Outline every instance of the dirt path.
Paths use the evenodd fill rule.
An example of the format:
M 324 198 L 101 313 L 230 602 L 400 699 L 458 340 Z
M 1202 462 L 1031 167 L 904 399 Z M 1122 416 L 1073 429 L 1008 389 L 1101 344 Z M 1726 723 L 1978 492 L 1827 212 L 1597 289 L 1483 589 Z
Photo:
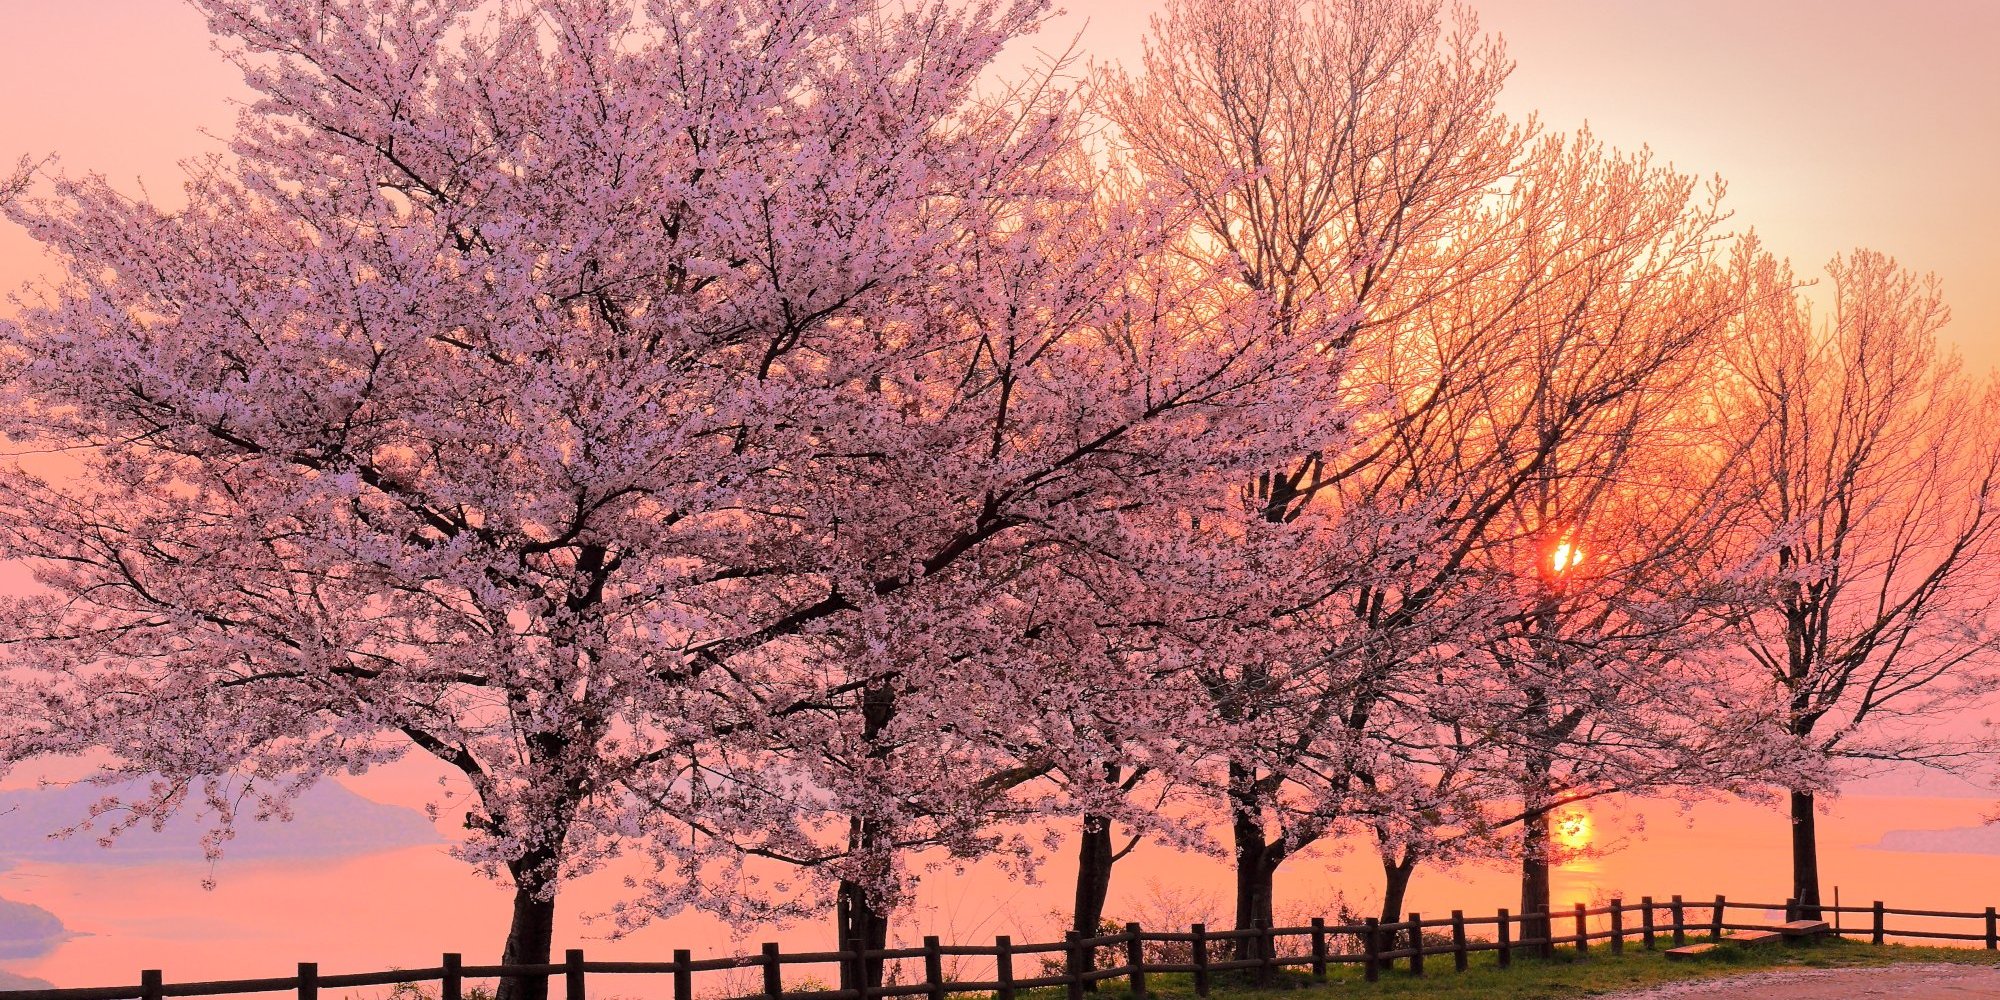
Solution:
M 1639 991 L 1609 995 L 1606 1000 L 1837 1000 L 1879 997 L 1900 1000 L 1967 1000 L 2000 997 L 2000 967 L 1939 964 L 1912 964 L 1882 967 L 1769 972 L 1661 986 Z

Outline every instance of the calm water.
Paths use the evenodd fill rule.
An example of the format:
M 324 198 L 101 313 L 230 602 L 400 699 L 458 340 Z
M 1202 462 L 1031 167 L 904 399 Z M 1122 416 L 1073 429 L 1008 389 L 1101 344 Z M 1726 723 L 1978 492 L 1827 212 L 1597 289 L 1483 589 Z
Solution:
M 31 863 L 0 873 L 0 896 L 46 908 L 78 934 L 39 958 L 0 960 L 6 969 L 66 986 L 132 983 L 141 968 L 163 968 L 169 981 L 289 974 L 297 961 L 317 961 L 324 973 L 435 965 L 440 951 L 461 951 L 469 962 L 494 961 L 505 930 L 507 895 L 431 845 L 335 860 L 224 862 L 215 890 L 201 888 L 206 866 L 170 864 L 135 867 Z M 1598 807 L 1572 837 L 1608 851 L 1564 866 L 1556 880 L 1561 903 L 1682 893 L 1694 901 L 1722 891 L 1738 898 L 1781 901 L 1787 890 L 1786 819 L 1774 809 L 1730 801 L 1704 804 L 1684 814 L 1671 807 Z M 1982 799 L 1849 795 L 1820 821 L 1826 884 L 1850 904 L 1885 898 L 1892 906 L 1973 910 L 2000 903 L 2000 855 L 1892 852 L 1869 848 L 1887 831 L 1977 827 L 1993 807 Z M 984 867 L 929 876 L 917 906 L 901 920 L 896 936 L 911 940 L 929 932 L 968 944 L 1008 932 L 1017 940 L 1047 940 L 1068 901 L 1070 868 L 1058 861 L 1044 867 L 1040 884 L 1022 884 Z M 674 947 L 714 954 L 776 939 L 789 950 L 820 950 L 831 943 L 823 923 L 738 933 L 701 915 L 682 915 L 618 941 L 578 917 L 618 897 L 618 874 L 614 872 L 575 884 L 562 901 L 557 948 L 582 945 L 592 958 L 668 959 Z M 1179 923 L 1201 917 L 1226 920 L 1229 881 L 1221 861 L 1142 846 L 1117 869 L 1110 915 Z M 1332 911 L 1339 897 L 1372 913 L 1381 878 L 1372 854 L 1333 850 L 1299 858 L 1280 879 L 1280 919 Z M 1440 915 L 1455 907 L 1481 914 L 1514 903 L 1515 885 L 1504 870 L 1421 871 L 1412 888 L 1411 908 Z M 648 977 L 618 984 L 620 996 L 655 996 L 668 983 Z M 718 980 L 697 987 L 714 993 L 736 985 Z

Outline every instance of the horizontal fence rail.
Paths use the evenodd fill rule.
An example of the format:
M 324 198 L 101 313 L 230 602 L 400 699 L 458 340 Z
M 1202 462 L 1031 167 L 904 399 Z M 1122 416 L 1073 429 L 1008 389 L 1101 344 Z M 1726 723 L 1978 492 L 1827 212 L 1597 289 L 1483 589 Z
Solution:
M 1491 916 L 1466 917 L 1461 910 L 1432 920 L 1411 912 L 1404 921 L 1330 924 L 1316 917 L 1307 925 L 1211 931 L 1198 922 L 1185 931 L 1147 931 L 1134 922 L 1118 933 L 1086 938 L 1070 933 L 1060 942 L 1016 944 L 1003 934 L 990 945 L 945 945 L 932 935 L 919 947 L 864 949 L 852 941 L 847 950 L 785 953 L 773 942 L 756 954 L 695 960 L 688 950 L 674 950 L 672 961 L 590 961 L 581 950 L 568 950 L 562 963 L 466 966 L 459 954 L 445 954 L 437 967 L 322 976 L 315 963 L 299 963 L 295 976 L 166 984 L 160 970 L 143 971 L 136 985 L 0 991 L 0 1000 L 133 1000 L 291 992 L 301 1000 L 318 1000 L 320 989 L 437 984 L 437 1000 L 465 1000 L 466 980 L 561 978 L 563 1000 L 585 1000 L 590 975 L 671 975 L 674 1000 L 696 1000 L 694 974 L 741 970 L 759 970 L 763 989 L 724 1000 L 863 1000 L 920 996 L 935 1000 L 968 993 L 1017 1000 L 1017 991 L 1065 986 L 1068 1000 L 1078 1000 L 1102 981 L 1124 979 L 1133 997 L 1147 997 L 1146 976 L 1153 974 L 1190 974 L 1197 996 L 1208 996 L 1217 973 L 1248 972 L 1257 983 L 1269 982 L 1282 970 L 1297 969 L 1323 981 L 1332 965 L 1358 965 L 1370 983 L 1400 960 L 1411 975 L 1425 975 L 1427 957 L 1450 957 L 1456 972 L 1466 970 L 1471 953 L 1492 951 L 1503 969 L 1519 954 L 1548 958 L 1559 945 L 1586 955 L 1600 941 L 1615 955 L 1633 941 L 1645 949 L 1684 945 L 1691 934 L 1718 938 L 1728 931 L 1779 931 L 1767 915 L 1782 912 L 1788 922 L 1804 910 L 1795 903 L 1732 902 L 1723 896 L 1691 902 L 1676 894 L 1663 903 L 1652 898 L 1520 915 L 1503 908 Z M 2000 913 L 1891 908 L 1878 901 L 1869 906 L 1819 906 L 1832 934 L 1884 944 L 1888 937 L 1982 943 L 1986 950 L 2000 950 Z M 787 989 L 784 970 L 796 966 L 833 966 L 840 989 Z M 995 978 L 981 982 L 946 978 L 942 967 L 947 957 L 992 958 Z M 886 962 L 922 962 L 922 980 L 867 985 Z M 1963 932 L 1888 926 L 1893 917 L 1977 922 Z M 1764 920 L 1733 919 L 1729 911 L 1753 912 Z

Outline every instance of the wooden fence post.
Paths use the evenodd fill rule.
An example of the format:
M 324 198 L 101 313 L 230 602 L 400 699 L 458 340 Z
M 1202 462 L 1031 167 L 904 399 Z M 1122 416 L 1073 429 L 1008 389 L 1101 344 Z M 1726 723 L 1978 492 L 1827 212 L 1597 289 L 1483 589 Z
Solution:
M 1311 947 L 1312 961 L 1311 970 L 1313 979 L 1324 982 L 1327 976 L 1328 946 L 1325 921 L 1323 917 L 1313 917 L 1311 921 Z
M 783 992 L 780 946 L 777 942 L 766 942 L 761 946 L 763 991 L 767 1000 L 778 1000 Z M 570 1000 L 583 1000 L 579 995 Z
M 1365 919 L 1363 935 L 1364 963 L 1364 979 L 1369 982 L 1378 981 L 1380 972 L 1379 945 L 1379 918 L 1370 917 Z
M 1007 935 L 1000 935 L 995 938 L 996 979 L 999 984 L 995 1000 L 1015 1000 L 1014 976 L 1012 963 L 1011 938 Z
M 1985 909 L 1986 939 L 1986 950 L 2000 950 L 2000 912 L 1996 912 L 1996 907 L 1990 906 Z
M 1066 957 L 1069 973 L 1066 989 L 1069 1000 L 1082 1000 L 1084 989 L 1084 975 L 1095 962 L 1086 960 L 1086 952 L 1080 932 L 1072 930 L 1065 932 Z M 1088 953 L 1094 959 L 1094 948 Z
M 941 942 L 938 936 L 928 935 L 923 938 L 923 956 L 925 971 L 925 985 L 929 987 L 928 996 L 930 1000 L 944 1000 L 946 993 L 942 964 Z
M 1629 925 L 1627 914 L 1635 908 L 1620 898 L 1610 899 L 1604 911 L 1609 918 L 1605 939 L 1614 955 L 1622 955 L 1627 936 L 1640 935 L 1646 950 L 1654 950 L 1669 929 L 1677 946 L 1685 943 L 1688 925 L 1683 897 L 1675 894 L 1668 905 L 1671 927 L 1659 928 L 1654 897 L 1644 896 L 1637 905 L 1639 927 Z M 1422 914 L 1411 912 L 1405 922 L 1384 924 L 1379 918 L 1366 918 L 1361 937 L 1365 980 L 1375 982 L 1404 937 L 1397 932 L 1407 926 L 1411 975 L 1424 976 L 1428 951 Z M 1149 998 L 1149 966 L 1143 927 L 1131 921 L 1117 939 L 1125 943 L 1125 970 L 1108 969 L 1110 975 L 1125 973 L 1133 1000 Z M 1079 1000 L 1096 973 L 1096 950 L 1076 931 L 1065 933 L 1066 954 L 1072 973 L 1066 977 L 1070 1000 Z M 1539 917 L 1549 929 L 1541 939 L 1514 940 L 1515 917 L 1503 907 L 1496 918 L 1498 965 L 1509 967 L 1515 943 L 1534 943 L 1548 953 L 1560 939 L 1552 930 L 1552 915 L 1545 909 Z M 1260 919 L 1247 935 L 1260 979 L 1270 982 L 1281 964 L 1276 953 L 1279 930 Z M 942 966 L 943 947 L 938 936 L 923 937 L 924 979 L 921 992 L 926 1000 L 948 1000 L 951 991 Z M 1190 934 L 1195 995 L 1208 997 L 1212 988 L 1211 939 L 1203 923 L 1194 923 Z M 763 943 L 759 962 L 763 981 L 761 1000 L 784 1000 L 783 959 L 779 943 Z M 1011 937 L 995 937 L 996 972 L 999 981 L 994 1000 L 1018 1000 Z M 565 1000 L 587 1000 L 587 965 L 583 949 L 567 949 L 560 967 L 565 981 Z M 1432 921 L 1451 930 L 1449 949 L 1458 972 L 1469 969 L 1469 932 L 1464 910 L 1451 910 L 1450 921 Z M 439 1000 L 464 1000 L 463 959 L 459 953 L 442 954 Z M 1332 956 L 1326 919 L 1311 918 L 1311 970 L 1316 979 L 1325 979 Z M 866 983 L 866 954 L 857 940 L 839 958 L 857 988 L 843 991 L 854 1000 L 870 1000 Z M 316 963 L 300 962 L 295 981 L 297 1000 L 320 1000 L 322 979 Z M 691 953 L 674 950 L 674 1000 L 693 1000 Z M 1587 904 L 1573 904 L 1574 944 L 1580 957 L 1588 957 L 1592 938 Z M 2000 907 L 1984 907 L 1984 934 L 1970 939 L 1983 942 L 1986 951 L 2000 951 Z M 1720 939 L 1728 926 L 1726 895 L 1715 895 L 1705 931 Z M 141 1000 L 163 1000 L 165 987 L 161 970 L 143 970 L 141 976 Z M 1872 943 L 1886 943 L 1886 905 L 1879 899 L 1872 904 Z M 1804 905 L 1795 897 L 1784 902 L 1788 922 L 1798 919 Z
M 1210 989 L 1208 938 L 1205 923 L 1196 922 L 1191 927 L 1191 945 L 1195 994 L 1200 997 L 1208 997 Z
M 1127 963 L 1130 969 L 1129 978 L 1129 990 L 1134 1000 L 1143 1000 L 1147 995 L 1145 974 L 1144 953 L 1141 925 L 1137 922 L 1131 922 L 1126 925 L 1127 941 Z

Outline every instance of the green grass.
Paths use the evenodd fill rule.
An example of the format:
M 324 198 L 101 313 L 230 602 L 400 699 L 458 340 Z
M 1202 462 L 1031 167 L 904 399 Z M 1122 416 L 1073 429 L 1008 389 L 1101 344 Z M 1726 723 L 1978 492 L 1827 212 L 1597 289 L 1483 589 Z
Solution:
M 1612 955 L 1606 945 L 1596 945 L 1581 960 L 1572 949 L 1559 949 L 1549 961 L 1517 954 L 1511 968 L 1500 969 L 1492 952 L 1474 953 L 1467 972 L 1455 972 L 1450 955 L 1427 957 L 1425 977 L 1412 977 L 1403 966 L 1383 971 L 1377 983 L 1366 983 L 1358 966 L 1331 967 L 1325 984 L 1289 969 L 1271 986 L 1259 987 L 1244 979 L 1215 976 L 1210 1000 L 1319 1000 L 1323 998 L 1371 997 L 1482 1000 L 1534 1000 L 1593 996 L 1665 983 L 1776 969 L 1814 969 L 1880 966 L 1911 961 L 2000 965 L 2000 956 L 1982 950 L 1891 945 L 1878 946 L 1836 939 L 1722 949 L 1687 961 L 1668 962 L 1660 951 L 1646 952 L 1632 943 L 1622 955 Z M 1163 1000 L 1194 1000 L 1192 979 L 1184 975 L 1149 975 L 1147 992 Z M 1125 980 L 1102 982 L 1095 1000 L 1131 1000 Z M 1062 991 L 1037 991 L 1035 1000 L 1062 996 Z

